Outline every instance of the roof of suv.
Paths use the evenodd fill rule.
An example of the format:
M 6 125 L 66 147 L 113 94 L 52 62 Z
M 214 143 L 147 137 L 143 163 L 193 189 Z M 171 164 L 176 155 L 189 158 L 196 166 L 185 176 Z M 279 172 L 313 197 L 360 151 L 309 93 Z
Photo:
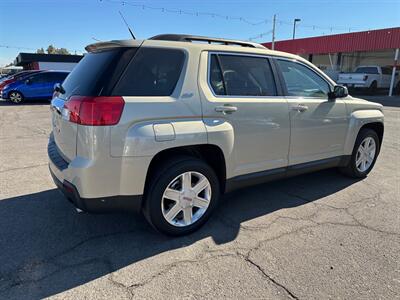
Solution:
M 138 47 L 142 45 L 151 46 L 157 46 L 166 47 L 164 46 L 180 47 L 188 49 L 193 48 L 200 48 L 201 50 L 216 51 L 225 51 L 273 55 L 291 58 L 299 59 L 303 60 L 299 56 L 283 52 L 271 50 L 260 44 L 246 41 L 217 38 L 180 34 L 162 34 L 143 40 L 135 40 L 131 39 L 127 40 L 115 40 L 104 42 L 100 42 L 88 45 L 85 49 L 89 52 L 95 52 L 107 49 L 121 47 Z

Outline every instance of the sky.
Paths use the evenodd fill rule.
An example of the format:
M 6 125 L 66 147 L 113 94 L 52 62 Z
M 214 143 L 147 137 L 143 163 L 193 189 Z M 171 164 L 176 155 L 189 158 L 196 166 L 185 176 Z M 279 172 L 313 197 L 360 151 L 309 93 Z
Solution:
M 292 39 L 293 19 L 300 18 L 296 31 L 297 38 L 393 27 L 400 27 L 400 0 L 335 0 L 310 0 L 268 0 L 261 1 L 229 0 L 164 0 L 142 1 L 120 0 L 0 0 L 0 67 L 12 62 L 19 52 L 33 52 L 42 46 L 45 50 L 50 43 L 59 48 L 66 48 L 72 53 L 83 53 L 85 46 L 98 40 L 127 39 L 131 37 L 119 14 L 122 12 L 137 38 L 141 39 L 164 33 L 182 33 L 247 40 L 252 37 L 255 42 L 271 42 L 272 17 L 276 13 L 276 40 Z

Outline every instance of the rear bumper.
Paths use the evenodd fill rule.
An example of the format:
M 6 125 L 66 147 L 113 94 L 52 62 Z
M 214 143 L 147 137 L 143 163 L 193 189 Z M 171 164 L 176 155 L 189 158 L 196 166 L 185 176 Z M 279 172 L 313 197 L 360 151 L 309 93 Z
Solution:
M 64 178 L 63 174 L 68 168 L 68 163 L 59 154 L 56 148 L 54 141 L 50 138 L 48 147 L 49 169 L 54 182 L 58 188 L 69 201 L 76 207 L 84 211 L 95 213 L 120 212 L 141 212 L 143 195 L 122 195 L 91 198 L 87 198 L 81 197 L 76 187 L 70 182 Z
M 353 83 L 346 82 L 342 82 L 338 81 L 338 84 L 345 86 L 349 88 L 367 88 L 370 87 L 366 84 L 368 83 L 362 82 L 351 82 Z

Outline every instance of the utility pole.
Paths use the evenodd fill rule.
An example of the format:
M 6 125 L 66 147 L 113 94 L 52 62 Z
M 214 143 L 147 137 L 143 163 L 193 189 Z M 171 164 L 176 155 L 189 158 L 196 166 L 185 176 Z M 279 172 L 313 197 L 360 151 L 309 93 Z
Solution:
M 276 49 L 275 48 L 275 35 L 276 19 L 276 14 L 274 14 L 273 19 L 272 37 L 272 50 Z

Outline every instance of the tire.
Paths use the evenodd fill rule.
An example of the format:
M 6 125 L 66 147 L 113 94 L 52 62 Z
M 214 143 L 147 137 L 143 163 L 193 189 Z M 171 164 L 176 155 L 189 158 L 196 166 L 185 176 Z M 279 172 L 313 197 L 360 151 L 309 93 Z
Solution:
M 8 96 L 8 97 L 10 101 L 11 102 L 15 104 L 20 104 L 24 101 L 24 97 L 23 94 L 18 91 L 11 91 Z
M 368 89 L 368 93 L 371 95 L 375 95 L 377 90 L 377 82 L 375 81 L 373 81 Z
M 217 205 L 220 195 L 220 188 L 219 181 L 214 171 L 210 166 L 200 159 L 188 156 L 176 157 L 160 166 L 153 174 L 149 181 L 149 185 L 146 190 L 143 211 L 146 218 L 155 229 L 163 234 L 177 236 L 185 235 L 193 232 L 200 228 L 208 219 Z M 198 193 L 192 192 L 200 181 L 208 185 Z M 184 188 L 183 177 L 187 180 L 191 175 L 191 188 Z M 187 222 L 190 218 L 184 219 L 192 213 L 191 221 Z M 204 200 L 199 201 L 195 194 Z M 172 198 L 165 197 L 167 192 Z M 201 203 L 202 207 L 196 207 Z M 170 200 L 173 198 L 179 201 Z M 185 190 L 190 192 L 182 192 Z
M 394 94 L 396 95 L 400 95 L 400 82 L 398 82 L 394 90 Z
M 380 143 L 379 138 L 377 134 L 374 130 L 365 128 L 367 129 L 361 129 L 357 137 L 351 157 L 349 162 L 347 166 L 338 169 L 342 172 L 342 173 L 350 177 L 355 178 L 365 178 L 372 169 L 373 168 L 380 151 Z M 361 144 L 365 145 L 366 142 L 370 141 L 371 138 L 375 145 L 375 150 L 373 156 L 368 164 L 365 165 L 366 168 L 364 169 L 361 164 L 357 164 L 357 160 L 360 159 L 360 155 L 359 150 Z M 362 158 L 361 161 L 365 161 Z

